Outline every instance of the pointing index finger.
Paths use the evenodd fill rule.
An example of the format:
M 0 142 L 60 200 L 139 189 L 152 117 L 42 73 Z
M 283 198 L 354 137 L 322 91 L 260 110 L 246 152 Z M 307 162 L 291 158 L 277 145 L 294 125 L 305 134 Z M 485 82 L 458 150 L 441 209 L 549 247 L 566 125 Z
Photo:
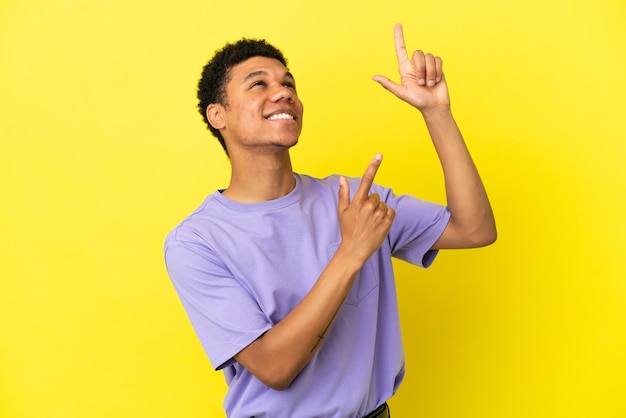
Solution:
M 394 28 L 394 33 L 395 47 L 397 58 L 398 64 L 402 64 L 404 62 L 408 60 L 408 56 L 405 44 L 403 33 L 402 25 L 398 23 Z
M 355 193 L 353 200 L 359 200 L 363 201 L 367 199 L 371 187 L 374 181 L 375 176 L 380 165 L 382 161 L 382 154 L 377 154 L 371 161 L 361 179 L 361 181 L 357 190 Z

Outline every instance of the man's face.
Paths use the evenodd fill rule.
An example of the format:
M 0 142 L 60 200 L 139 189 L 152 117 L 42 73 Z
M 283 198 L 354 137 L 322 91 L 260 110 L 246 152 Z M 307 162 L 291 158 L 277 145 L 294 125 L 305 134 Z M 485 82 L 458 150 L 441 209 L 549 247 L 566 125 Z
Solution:
M 226 106 L 220 106 L 222 127 L 220 129 L 231 155 L 240 147 L 260 153 L 263 149 L 289 148 L 297 143 L 302 128 L 303 106 L 297 95 L 294 78 L 278 60 L 260 56 L 251 58 L 236 65 L 230 71 L 231 78 L 226 87 Z

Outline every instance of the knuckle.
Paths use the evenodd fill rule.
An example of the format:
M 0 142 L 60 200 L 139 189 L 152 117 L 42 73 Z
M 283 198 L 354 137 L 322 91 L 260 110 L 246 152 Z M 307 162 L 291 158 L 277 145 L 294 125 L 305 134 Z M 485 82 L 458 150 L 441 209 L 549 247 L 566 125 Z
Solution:
M 374 181 L 374 176 L 373 174 L 368 172 L 369 173 L 365 173 L 362 177 L 362 180 L 369 183 Z

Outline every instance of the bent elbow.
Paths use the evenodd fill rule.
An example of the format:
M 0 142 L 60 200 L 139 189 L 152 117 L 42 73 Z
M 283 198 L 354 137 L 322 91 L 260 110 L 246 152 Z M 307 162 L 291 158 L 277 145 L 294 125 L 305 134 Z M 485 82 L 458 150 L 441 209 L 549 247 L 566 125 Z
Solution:
M 296 376 L 286 375 L 274 374 L 270 376 L 265 376 L 261 379 L 263 383 L 272 389 L 278 391 L 283 391 L 289 388 L 295 377 Z
M 483 247 L 488 246 L 494 243 L 497 239 L 497 230 L 494 224 L 493 226 L 483 228 L 483 229 L 474 233 L 472 238 L 473 246 L 476 247 Z
M 487 246 L 492 244 L 496 242 L 497 238 L 497 231 L 495 228 L 487 234 L 486 233 L 484 238 L 483 236 L 482 246 Z
M 283 391 L 289 388 L 293 381 L 298 375 L 306 363 L 299 362 L 293 359 L 288 359 L 283 355 L 279 355 L 266 344 L 262 336 L 260 337 L 235 356 L 235 360 L 245 367 L 253 376 L 265 385 L 270 388 L 277 391 Z
M 470 238 L 473 247 L 484 247 L 493 244 L 497 239 L 497 230 L 495 220 L 492 213 L 484 217 L 481 222 L 475 225 L 475 227 L 468 231 Z
M 283 361 L 273 361 L 268 362 L 264 362 L 264 367 L 258 367 L 253 370 L 249 369 L 252 374 L 264 384 L 270 388 L 277 391 L 283 391 L 289 388 L 292 383 L 299 373 L 301 369 L 294 365 L 290 365 Z
M 268 386 L 272 389 L 276 391 L 283 391 L 289 388 L 291 382 L 281 382 L 281 383 L 269 385 Z

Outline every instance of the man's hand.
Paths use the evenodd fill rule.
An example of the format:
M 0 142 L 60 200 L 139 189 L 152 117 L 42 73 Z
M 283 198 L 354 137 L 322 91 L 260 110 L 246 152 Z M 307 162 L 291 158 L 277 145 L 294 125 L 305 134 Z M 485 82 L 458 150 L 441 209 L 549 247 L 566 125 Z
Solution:
M 440 57 L 436 57 L 429 53 L 425 54 L 420 50 L 416 50 L 409 60 L 401 24 L 396 24 L 394 29 L 395 47 L 401 84 L 397 84 L 386 77 L 379 75 L 374 76 L 373 79 L 399 98 L 423 112 L 442 106 L 449 107 L 450 103 L 448 90 L 442 68 L 442 61 Z
M 372 160 L 366 170 L 351 203 L 349 184 L 344 177 L 340 177 L 340 184 L 338 206 L 338 214 L 341 226 L 342 244 L 349 252 L 356 255 L 360 262 L 365 262 L 381 245 L 388 233 L 395 217 L 395 209 L 387 207 L 378 194 L 368 194 L 373 183 L 377 171 L 382 161 L 382 157 L 379 153 Z

